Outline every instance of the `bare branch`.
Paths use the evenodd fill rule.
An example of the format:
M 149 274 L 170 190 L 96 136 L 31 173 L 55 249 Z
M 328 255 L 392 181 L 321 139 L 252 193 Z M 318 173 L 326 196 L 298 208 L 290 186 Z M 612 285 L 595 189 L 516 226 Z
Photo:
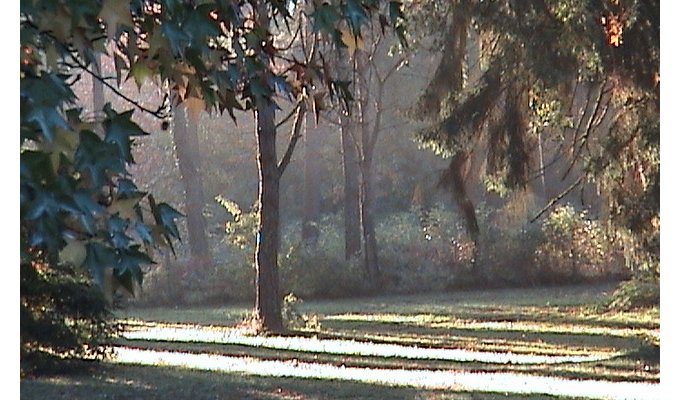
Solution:
M 559 201 L 567 195 L 578 186 L 582 182 L 586 175 L 581 175 L 575 182 L 562 192 L 556 196 L 536 215 L 529 221 L 532 223 L 539 219 L 544 213 L 550 209 Z
M 160 106 L 155 111 L 144 106 L 140 103 L 124 94 L 116 87 L 107 82 L 108 78 L 103 77 L 88 68 L 84 63 L 79 60 L 77 56 L 72 54 L 71 57 L 76 67 L 86 72 L 95 79 L 111 90 L 115 95 L 123 99 L 134 106 L 141 111 L 145 112 L 159 119 L 164 119 L 169 116 L 168 109 L 165 105 L 167 99 L 164 99 Z
M 306 102 L 303 97 L 296 108 L 296 116 L 293 125 L 291 129 L 291 133 L 289 141 L 288 146 L 284 155 L 277 168 L 278 168 L 279 174 L 283 174 L 289 163 L 292 157 L 293 152 L 298 140 L 301 136 L 300 131 L 302 123 L 306 115 Z
M 599 91 L 595 105 L 592 112 L 591 112 L 583 135 L 580 140 L 580 143 L 576 151 L 572 148 L 573 155 L 570 164 L 563 175 L 562 179 L 564 180 L 572 170 L 582 151 L 591 136 L 593 129 L 593 124 L 602 104 L 603 96 L 609 91 L 605 89 L 606 82 L 599 87 Z M 578 130 L 575 133 L 575 139 L 578 134 Z M 574 146 L 576 141 L 574 140 Z M 585 109 L 584 114 L 585 116 Z

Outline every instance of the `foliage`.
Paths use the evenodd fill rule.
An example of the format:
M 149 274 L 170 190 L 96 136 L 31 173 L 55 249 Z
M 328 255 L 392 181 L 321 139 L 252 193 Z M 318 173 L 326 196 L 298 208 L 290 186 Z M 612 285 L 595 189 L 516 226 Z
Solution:
M 282 287 L 284 291 L 291 292 L 306 298 L 323 298 L 344 297 L 364 293 L 368 288 L 364 277 L 364 273 L 357 261 L 345 259 L 342 225 L 340 219 L 336 216 L 326 216 L 318 223 L 319 235 L 316 246 L 312 249 L 301 242 L 301 227 L 298 223 L 285 230 L 283 240 L 283 248 L 287 249 L 280 260 Z
M 481 142 L 487 150 L 488 185 L 498 190 L 524 188 L 532 179 L 530 172 L 542 169 L 531 156 L 539 133 L 560 143 L 567 142 L 557 156 L 568 161 L 556 164 L 561 180 L 571 176 L 574 183 L 568 190 L 581 188 L 595 181 L 604 196 L 609 196 L 609 215 L 616 224 L 629 229 L 640 238 L 642 249 L 657 265 L 659 249 L 659 53 L 659 1 L 538 1 L 486 2 L 448 1 L 414 2 L 408 13 L 415 24 L 425 27 L 421 41 L 444 53 L 434 74 L 413 113 L 429 125 L 418 133 L 419 141 L 439 154 L 449 156 L 470 152 Z M 581 109 L 573 109 L 578 85 L 584 85 L 591 90 L 599 88 L 600 94 Z M 467 47 L 473 34 L 479 36 L 478 59 L 473 58 Z M 481 76 L 475 81 L 463 73 L 477 65 Z M 608 112 L 612 115 L 610 122 L 601 123 Z
M 538 269 L 532 255 L 545 238 L 535 225 L 527 224 L 515 229 L 500 228 L 490 223 L 482 232 L 482 238 L 480 242 L 479 259 L 474 268 L 481 268 L 481 286 L 496 287 L 536 286 L 547 283 L 553 283 L 552 278 L 543 271 Z
M 563 282 L 612 280 L 627 276 L 630 272 L 624 263 L 625 249 L 633 244 L 624 241 L 625 235 L 610 233 L 600 222 L 587 218 L 587 213 L 578 213 L 571 206 L 560 208 L 540 223 L 527 223 L 527 217 L 536 210 L 535 199 L 514 193 L 506 207 L 495 209 L 481 203 L 476 210 L 482 227 L 476 261 L 473 266 L 474 244 L 465 233 L 464 222 L 450 206 L 442 203 L 436 204 L 427 210 L 415 209 L 410 212 L 395 212 L 383 215 L 377 226 L 381 270 L 380 293 L 424 293 L 483 286 L 492 287 L 533 286 Z M 284 229 L 282 239 L 284 251 L 279 263 L 283 290 L 306 299 L 347 297 L 367 293 L 368 288 L 357 260 L 347 261 L 344 256 L 342 222 L 339 215 L 326 215 L 318 224 L 320 234 L 318 244 L 312 248 L 301 242 L 301 225 L 295 222 Z M 229 239 L 243 237 L 231 231 L 226 237 L 225 246 L 216 251 L 221 262 L 207 272 L 203 284 L 185 288 L 184 300 L 190 304 L 212 304 L 216 301 L 252 301 L 254 293 L 248 282 L 254 282 L 254 270 L 251 256 L 254 243 L 252 229 L 246 227 L 247 241 Z M 169 283 L 168 271 L 160 270 L 149 275 L 148 298 L 158 298 L 180 283 Z M 164 304 L 176 304 L 177 298 L 168 294 Z
M 90 75 L 140 110 L 160 118 L 166 118 L 169 94 L 176 103 L 184 103 L 195 119 L 204 110 L 226 112 L 235 120 L 234 110 L 255 109 L 258 104 L 272 104 L 277 93 L 288 99 L 305 96 L 305 89 L 321 88 L 319 94 L 338 99 L 345 94 L 337 88 L 349 85 L 335 81 L 330 74 L 311 72 L 318 67 L 293 58 L 281 57 L 285 51 L 278 48 L 269 22 L 284 23 L 290 33 L 291 8 L 280 2 L 259 1 L 239 2 L 195 2 L 119 0 L 66 2 L 57 0 L 29 0 L 21 3 L 21 90 L 20 94 L 21 114 L 20 145 L 21 161 L 21 265 L 34 263 L 33 254 L 41 254 L 49 265 L 67 264 L 86 267 L 102 287 L 108 269 L 113 269 L 114 279 L 131 293 L 142 281 L 142 266 L 151 263 L 150 245 L 167 245 L 174 252 L 171 239 L 179 239 L 179 230 L 174 220 L 182 215 L 166 203 L 156 203 L 153 196 L 139 190 L 130 178 L 128 168 L 134 161 L 132 154 L 133 137 L 147 134 L 132 121 L 133 109 L 120 113 L 107 104 L 92 121 L 84 118 L 71 87 L 84 74 Z M 380 3 L 370 1 L 336 5 L 324 4 L 309 11 L 314 33 L 331 36 L 339 48 L 341 25 L 351 28 L 353 37 L 360 37 L 369 14 L 379 11 Z M 139 88 L 149 79 L 158 80 L 169 90 L 163 103 L 155 111 L 126 96 L 102 74 L 97 65 L 98 56 L 107 53 L 114 57 L 116 82 L 119 88 L 124 77 L 133 79 Z M 404 20 L 399 2 L 387 4 L 385 22 L 403 39 Z M 288 64 L 285 69 L 273 71 L 276 62 Z
M 433 291 L 440 291 L 455 285 L 464 275 L 471 256 L 471 243 L 464 238 L 462 225 L 455 213 L 445 210 L 442 205 L 436 205 L 427 211 L 399 213 L 388 216 L 379 222 L 377 229 L 380 252 L 380 260 L 386 280 L 385 287 L 390 291 L 410 293 Z
M 659 306 L 660 302 L 660 296 L 659 277 L 652 274 L 648 273 L 646 274 L 641 274 L 633 279 L 621 283 L 614 292 L 608 306 L 610 309 L 621 310 L 628 310 L 645 307 Z
M 102 29 L 96 21 L 98 5 L 80 2 L 71 9 L 66 5 L 49 2 L 23 2 L 21 9 L 21 133 L 20 137 L 21 183 L 21 245 L 22 263 L 32 263 L 31 255 L 40 250 L 49 264 L 67 263 L 88 269 L 100 285 L 106 268 L 113 268 L 115 277 L 122 286 L 132 292 L 134 283 L 142 282 L 141 266 L 152 262 L 145 247 L 155 243 L 171 245 L 170 240 L 179 236 L 174 220 L 181 215 L 166 203 L 156 203 L 152 196 L 139 190 L 130 179 L 128 168 L 134 161 L 131 151 L 135 137 L 147 134 L 131 120 L 133 110 L 118 113 L 108 103 L 95 120 L 84 120 L 81 109 L 75 105 L 77 99 L 70 87 L 80 76 L 67 66 L 82 59 L 92 61 L 95 49 L 89 38 L 102 34 Z M 82 26 L 72 32 L 63 28 L 71 25 L 71 21 Z
M 80 77 L 82 71 L 70 69 L 72 64 L 91 64 L 101 48 L 103 30 L 97 18 L 101 8 L 97 2 L 81 2 L 73 4 L 51 1 L 21 2 L 20 118 L 20 245 L 22 280 L 22 361 L 31 363 L 32 353 L 41 352 L 70 357 L 85 356 L 98 353 L 97 342 L 111 332 L 106 323 L 106 304 L 93 293 L 88 280 L 82 276 L 81 267 L 111 296 L 114 287 L 121 286 L 131 293 L 142 281 L 142 266 L 152 263 L 149 246 L 164 244 L 172 247 L 171 240 L 180 238 L 174 220 L 181 215 L 166 203 L 156 203 L 152 196 L 140 190 L 130 178 L 128 168 L 135 162 L 131 152 L 135 138 L 146 134 L 132 119 L 133 110 L 118 112 L 108 104 L 93 118 L 86 118 L 71 87 Z M 114 285 L 108 285 L 106 276 L 113 276 Z
M 321 327 L 317 315 L 308 315 L 302 312 L 300 308 L 303 302 L 304 301 L 292 293 L 290 293 L 284 297 L 283 302 L 282 311 L 283 319 L 287 329 L 292 330 L 298 330 L 319 331 Z
M 577 212 L 572 206 L 562 206 L 557 208 L 543 221 L 542 228 L 546 240 L 536 249 L 535 260 L 538 268 L 545 274 L 556 282 L 617 278 L 625 275 L 624 264 L 620 248 L 613 237 L 602 224 L 595 220 L 589 218 L 586 211 Z
M 253 206 L 250 211 L 244 212 L 236 202 L 224 198 L 218 195 L 215 200 L 223 207 L 233 220 L 225 223 L 226 239 L 234 246 L 241 249 L 254 249 L 255 245 L 255 237 L 257 233 L 257 228 L 258 214 L 257 205 Z
M 20 289 L 21 296 L 20 313 L 21 335 L 21 367 L 22 375 L 57 368 L 55 362 L 75 358 L 98 359 L 107 356 L 104 346 L 111 335 L 118 331 L 118 326 L 111 321 L 109 308 L 101 293 L 82 272 L 68 266 L 56 268 L 46 263 L 35 261 L 30 264 L 22 262 L 20 276 L 21 280 Z

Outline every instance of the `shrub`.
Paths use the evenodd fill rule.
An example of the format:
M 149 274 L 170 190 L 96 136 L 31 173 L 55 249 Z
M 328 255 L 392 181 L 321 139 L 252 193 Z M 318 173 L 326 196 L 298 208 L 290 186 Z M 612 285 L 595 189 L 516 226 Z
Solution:
M 376 230 L 380 253 L 380 261 L 383 273 L 386 277 L 384 288 L 389 291 L 404 293 L 439 291 L 446 289 L 463 276 L 472 254 L 471 243 L 465 239 L 462 227 L 453 212 L 446 210 L 440 205 L 426 211 L 396 213 L 385 217 L 378 225 Z
M 57 361 L 80 359 L 101 359 L 107 355 L 106 343 L 117 333 L 118 327 L 113 321 L 109 306 L 101 292 L 84 273 L 67 266 L 53 266 L 41 261 L 20 264 L 20 306 L 21 368 L 22 374 L 38 372 L 63 367 L 63 363 Z
M 555 282 L 572 282 L 588 280 L 599 280 L 617 278 L 625 274 L 624 266 L 620 249 L 615 239 L 600 222 L 590 219 L 586 211 L 578 212 L 571 206 L 564 206 L 556 208 L 543 222 L 542 229 L 546 240 L 536 249 L 535 260 L 541 273 L 545 278 Z
M 279 259 L 280 271 L 283 291 L 295 293 L 305 298 L 334 297 L 342 297 L 365 293 L 367 289 L 363 272 L 357 260 L 346 260 L 344 250 L 344 238 L 339 217 L 335 215 L 323 217 L 319 224 L 319 237 L 315 246 L 304 245 L 301 240 L 301 224 L 290 225 L 283 233 L 283 251 Z
M 628 310 L 638 308 L 656 306 L 660 304 L 660 291 L 659 274 L 652 272 L 655 268 L 650 268 L 650 272 L 642 274 L 628 281 L 620 283 L 612 296 L 611 300 L 608 305 L 609 309 Z
M 283 298 L 282 313 L 282 317 L 287 329 L 292 330 L 302 330 L 319 332 L 320 328 L 320 323 L 317 315 L 307 315 L 300 310 L 303 300 L 292 293 L 290 293 Z
M 533 260 L 533 254 L 543 239 L 542 231 L 536 225 L 526 224 L 514 229 L 509 229 L 493 224 L 485 224 L 481 237 L 477 263 L 476 267 L 481 269 L 481 278 L 485 286 L 519 286 L 536 285 L 542 283 L 544 279 Z

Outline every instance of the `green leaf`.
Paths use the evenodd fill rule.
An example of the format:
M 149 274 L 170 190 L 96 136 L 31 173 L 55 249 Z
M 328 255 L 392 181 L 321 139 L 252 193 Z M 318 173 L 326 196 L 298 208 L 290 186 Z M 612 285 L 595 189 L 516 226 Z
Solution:
M 156 210 L 158 217 L 157 223 L 166 231 L 171 235 L 177 239 L 181 240 L 179 232 L 175 222 L 175 219 L 185 216 L 166 203 L 159 203 Z
M 217 36 L 220 34 L 220 30 L 217 24 L 218 22 L 209 17 L 210 12 L 214 9 L 214 4 L 203 4 L 192 10 L 187 18 L 182 25 L 183 29 L 190 36 L 191 46 L 198 49 L 202 49 L 204 53 L 208 50 L 207 45 L 208 38 Z
M 109 220 L 107 225 L 108 231 L 109 240 L 113 247 L 117 249 L 124 249 L 128 247 L 132 239 L 125 234 L 129 225 L 129 221 L 117 216 L 112 216 Z
M 106 25 L 107 35 L 108 39 L 112 39 L 118 29 L 119 25 L 133 26 L 133 23 L 130 11 L 130 0 L 104 0 L 101 11 L 99 12 L 98 17 L 104 21 Z
M 73 240 L 68 242 L 66 246 L 59 252 L 59 260 L 61 263 L 65 263 L 73 265 L 77 267 L 81 266 L 85 260 L 87 255 L 87 251 L 85 243 L 81 241 L 77 240 Z
M 144 243 L 150 244 L 153 243 L 152 229 L 147 225 L 143 223 L 137 221 L 134 225 L 134 230 Z
M 109 214 L 114 215 L 119 215 L 120 217 L 132 220 L 136 219 L 137 214 L 136 210 L 138 204 L 143 197 L 138 195 L 139 196 L 130 197 L 122 199 L 118 199 L 112 202 L 108 209 Z
M 88 233 L 93 234 L 96 232 L 95 216 L 104 211 L 104 208 L 93 200 L 91 195 L 87 192 L 83 190 L 80 190 L 73 195 L 73 199 L 80 211 L 80 213 L 77 217 L 83 227 L 85 228 Z
M 114 250 L 97 242 L 90 242 L 86 245 L 87 249 L 87 254 L 83 266 L 87 268 L 94 278 L 96 283 L 103 289 L 106 287 L 105 277 L 105 270 L 112 267 L 117 264 L 116 259 L 116 254 Z
M 95 187 L 100 188 L 107 182 L 107 171 L 109 171 L 123 174 L 126 173 L 125 160 L 121 159 L 119 150 L 116 145 L 102 141 L 94 132 L 88 131 L 80 131 L 80 143 L 75 153 L 74 159 L 76 167 L 81 173 L 88 174 Z
M 139 191 L 138 187 L 136 186 L 134 182 L 126 178 L 122 178 L 117 181 L 118 190 L 117 191 L 117 199 L 125 199 L 135 197 L 135 198 L 139 197 L 143 197 L 147 193 Z
M 361 27 L 366 24 L 369 20 L 367 13 L 360 1 L 354 0 L 348 0 L 346 6 L 346 16 L 348 19 L 349 24 L 352 30 L 352 34 L 356 37 L 361 37 Z
M 54 141 L 55 133 L 55 128 L 59 128 L 68 129 L 68 125 L 64 119 L 55 108 L 47 107 L 43 107 L 39 108 L 35 108 L 28 114 L 27 119 L 30 122 L 34 122 L 38 124 L 45 138 L 50 142 Z
M 163 34 L 167 39 L 169 43 L 175 57 L 179 58 L 183 58 L 185 50 L 189 43 L 191 39 L 183 30 L 174 24 L 168 22 L 163 24 L 162 29 Z
M 129 75 L 133 77 L 138 88 L 140 91 L 144 83 L 147 79 L 153 76 L 153 71 L 142 61 L 138 61 L 131 66 Z
M 312 13 L 311 17 L 313 21 L 313 28 L 315 32 L 319 32 L 331 34 L 335 31 L 336 24 L 340 19 L 341 17 L 336 8 L 328 4 L 323 4 Z
M 54 180 L 55 178 L 53 167 L 49 155 L 41 151 L 34 151 L 26 150 L 20 152 L 20 171 L 21 183 L 37 189 L 40 182 L 48 182 Z
M 108 117 L 104 124 L 106 132 L 104 140 L 109 143 L 115 144 L 118 148 L 120 152 L 121 158 L 128 162 L 134 162 L 131 153 L 131 146 L 132 142 L 130 136 L 143 136 L 148 134 L 131 120 L 134 110 L 130 110 L 120 114 L 112 110 L 111 106 L 107 103 L 104 108 L 104 110 Z

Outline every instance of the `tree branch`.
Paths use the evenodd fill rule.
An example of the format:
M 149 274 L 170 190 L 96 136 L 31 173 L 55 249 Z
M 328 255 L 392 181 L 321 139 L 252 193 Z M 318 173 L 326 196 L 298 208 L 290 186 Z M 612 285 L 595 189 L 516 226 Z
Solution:
M 277 168 L 278 168 L 279 174 L 283 174 L 289 163 L 292 157 L 293 152 L 298 140 L 301 136 L 300 131 L 302 123 L 306 114 L 306 102 L 304 98 L 298 103 L 295 119 L 291 131 L 290 139 L 285 153 Z
M 562 178 L 564 180 L 572 170 L 582 151 L 589 139 L 593 130 L 593 124 L 602 104 L 602 101 L 607 90 L 605 90 L 606 81 L 599 87 L 599 91 L 595 105 L 590 115 L 583 135 L 580 140 L 580 144 L 576 150 L 572 146 L 572 159 Z M 576 137 L 580 131 L 576 130 L 573 146 L 576 146 Z M 584 117 L 586 110 L 584 110 Z
M 567 195 L 578 186 L 582 182 L 586 175 L 581 175 L 576 181 L 561 193 L 556 196 L 536 215 L 530 220 L 530 224 L 534 222 L 541 217 L 544 213 L 550 209 L 559 201 Z
M 169 116 L 168 107 L 165 105 L 167 101 L 167 92 L 160 106 L 154 111 L 144 106 L 137 101 L 127 96 L 114 86 L 107 82 L 107 78 L 103 77 L 92 71 L 73 54 L 71 54 L 71 58 L 75 64 L 76 67 L 86 72 L 108 88 L 116 95 L 134 106 L 141 111 L 145 112 L 159 119 L 164 119 Z M 74 67 L 66 63 L 64 63 L 68 66 Z

